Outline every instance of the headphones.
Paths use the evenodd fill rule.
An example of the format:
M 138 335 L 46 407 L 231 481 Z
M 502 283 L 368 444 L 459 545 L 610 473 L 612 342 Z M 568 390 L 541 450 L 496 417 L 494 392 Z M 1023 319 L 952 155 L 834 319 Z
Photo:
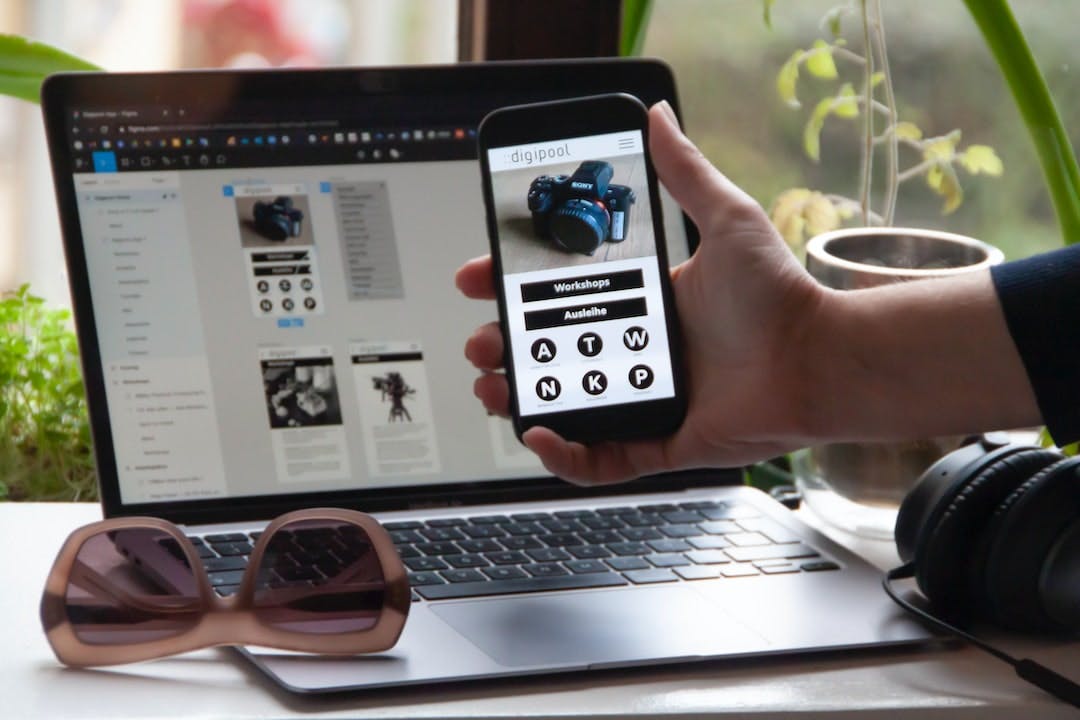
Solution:
M 1064 635 L 1080 633 L 1080 456 L 1066 457 L 1057 451 L 1011 443 L 997 433 L 985 435 L 945 456 L 927 469 L 899 508 L 894 534 L 903 566 L 888 573 L 883 585 L 897 603 L 938 627 L 958 635 L 1012 664 L 1021 677 L 1076 705 L 1080 705 L 1080 687 L 1033 661 L 1016 659 L 957 628 L 981 620 L 1012 630 Z M 890 581 L 913 576 L 934 614 L 919 610 L 895 593 Z

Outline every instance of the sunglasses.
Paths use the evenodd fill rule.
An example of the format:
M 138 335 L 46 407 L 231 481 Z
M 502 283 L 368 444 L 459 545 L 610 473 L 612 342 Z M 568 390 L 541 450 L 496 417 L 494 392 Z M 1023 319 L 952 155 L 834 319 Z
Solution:
M 176 525 L 162 519 L 139 517 L 104 520 L 77 529 L 66 540 L 47 579 L 41 605 L 41 622 L 57 659 L 69 666 L 101 666 L 152 659 L 218 645 L 246 644 L 311 653 L 350 654 L 384 651 L 397 643 L 410 607 L 411 594 L 405 569 L 387 531 L 375 519 L 363 513 L 339 509 L 308 509 L 285 514 L 272 521 L 258 537 L 235 593 L 222 598 L 215 592 L 195 546 Z

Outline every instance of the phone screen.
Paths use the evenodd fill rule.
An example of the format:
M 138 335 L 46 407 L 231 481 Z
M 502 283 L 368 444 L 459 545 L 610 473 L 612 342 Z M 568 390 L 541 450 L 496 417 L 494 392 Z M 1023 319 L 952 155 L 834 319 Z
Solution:
M 674 397 L 676 391 L 660 276 L 661 266 L 652 205 L 642 132 L 636 129 L 533 143 L 488 148 L 487 157 L 501 268 L 507 326 L 518 410 L 520 417 L 581 410 Z

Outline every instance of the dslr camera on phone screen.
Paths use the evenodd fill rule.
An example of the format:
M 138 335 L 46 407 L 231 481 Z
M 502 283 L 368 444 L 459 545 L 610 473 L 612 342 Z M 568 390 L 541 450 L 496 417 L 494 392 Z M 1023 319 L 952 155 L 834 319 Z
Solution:
M 279 196 L 269 203 L 265 202 L 255 202 L 253 209 L 253 219 L 256 230 L 265 237 L 273 241 L 282 242 L 291 237 L 300 237 L 304 213 L 294 207 L 292 199 L 287 196 Z
M 532 181 L 527 198 L 535 232 L 542 238 L 551 240 L 564 250 L 592 256 L 604 241 L 620 242 L 626 238 L 630 206 L 637 200 L 630 187 L 610 183 L 614 172 L 611 163 L 589 159 L 581 163 L 572 175 L 540 176 Z

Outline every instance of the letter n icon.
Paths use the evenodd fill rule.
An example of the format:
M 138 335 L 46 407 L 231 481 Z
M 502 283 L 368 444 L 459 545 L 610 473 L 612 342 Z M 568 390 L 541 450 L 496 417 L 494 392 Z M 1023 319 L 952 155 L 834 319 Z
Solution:
M 535 390 L 537 395 L 541 400 L 548 401 L 555 400 L 561 393 L 561 384 L 556 378 L 549 376 L 545 376 L 536 383 Z

